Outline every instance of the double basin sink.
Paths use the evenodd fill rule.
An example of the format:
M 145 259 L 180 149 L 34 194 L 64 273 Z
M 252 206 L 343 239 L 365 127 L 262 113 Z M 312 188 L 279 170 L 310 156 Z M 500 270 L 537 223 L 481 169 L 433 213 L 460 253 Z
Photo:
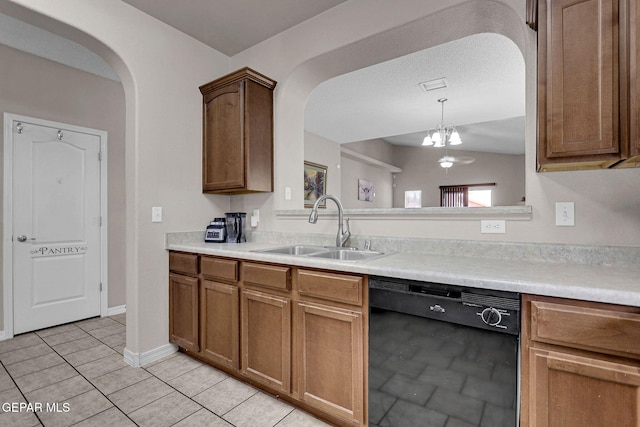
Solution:
M 254 251 L 257 252 L 295 256 L 300 256 L 316 258 L 330 259 L 344 261 L 364 261 L 380 257 L 385 255 L 385 253 L 371 250 L 364 250 L 348 247 L 331 247 L 307 245 L 292 245 L 288 246 L 258 250 Z

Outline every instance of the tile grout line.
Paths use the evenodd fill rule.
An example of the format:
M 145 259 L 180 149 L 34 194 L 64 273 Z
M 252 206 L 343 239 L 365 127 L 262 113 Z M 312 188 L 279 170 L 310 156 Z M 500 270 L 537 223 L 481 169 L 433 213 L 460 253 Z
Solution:
M 127 418 L 133 423 L 137 426 L 138 424 L 133 420 L 125 413 L 110 399 L 100 390 L 94 385 L 92 381 L 77 370 L 75 366 L 71 365 L 63 355 L 62 355 L 52 347 L 37 334 L 37 332 L 34 332 L 51 350 L 63 359 L 65 363 L 71 367 L 78 375 L 82 377 L 87 381 L 88 381 L 91 386 L 102 395 L 116 408 Z M 8 371 L 7 372 L 16 386 L 27 402 L 30 402 L 15 383 L 15 381 Z M 102 340 L 92 335 L 88 332 L 83 330 L 83 329 L 79 327 L 77 328 L 88 334 L 94 338 L 99 341 L 104 345 L 106 345 Z M 83 419 L 73 424 L 77 424 L 86 420 L 100 413 L 105 412 L 101 410 L 101 412 L 94 414 L 89 417 Z M 40 423 L 40 424 L 44 426 L 44 424 L 40 418 L 41 417 L 37 417 Z M 79 395 L 85 394 L 81 393 L 73 397 L 81 396 Z M 58 335 L 54 334 L 50 336 Z M 74 324 L 73 322 L 69 324 Z M 75 341 L 73 340 L 68 342 Z M 92 390 L 85 392 L 86 393 Z M 60 382 L 62 381 L 58 381 L 58 383 Z M 107 408 L 106 410 L 111 408 Z M 115 353 L 118 354 L 118 352 Z M 80 338 L 83 339 L 85 338 Z M 62 344 L 64 343 L 59 343 Z M 109 356 L 104 356 L 107 357 Z M 96 359 L 99 360 L 101 359 Z M 52 385 L 54 384 L 49 384 Z M 35 391 L 37 390 L 32 390 Z
M 144 369 L 148 373 L 161 382 L 201 407 L 201 409 L 205 409 L 217 417 L 226 422 L 231 426 L 236 427 L 236 426 L 225 419 L 221 416 L 210 410 L 206 407 L 185 394 L 164 380 L 158 377 L 151 372 L 149 372 L 148 368 L 141 366 L 140 368 Z M 171 425 L 174 425 L 180 422 L 198 412 L 200 410 L 197 410 Z M 203 364 L 197 367 L 182 374 L 172 379 L 174 379 L 186 374 L 202 366 L 207 366 Z M 136 410 L 143 408 L 156 401 L 167 396 L 163 396 L 137 409 Z M 206 389 L 206 390 L 210 389 L 224 380 L 223 380 Z M 157 363 L 159 364 L 165 361 Z
M 22 391 L 15 381 L 14 377 L 7 371 L 5 364 L 1 361 L 0 360 L 0 364 L 3 368 L 11 380 L 18 391 L 27 403 L 29 401 L 26 396 Z M 44 424 L 38 415 L 36 411 L 33 412 L 41 426 L 44 426 Z

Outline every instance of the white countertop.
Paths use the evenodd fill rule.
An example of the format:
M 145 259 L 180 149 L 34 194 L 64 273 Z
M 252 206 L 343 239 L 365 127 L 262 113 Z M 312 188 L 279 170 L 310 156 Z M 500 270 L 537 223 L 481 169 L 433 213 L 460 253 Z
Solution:
M 228 257 L 363 274 L 426 281 L 485 289 L 489 289 L 636 306 L 640 306 L 640 266 L 616 267 L 597 265 L 511 260 L 461 256 L 445 256 L 413 252 L 389 253 L 383 257 L 365 261 L 343 261 L 257 252 L 252 251 L 263 249 L 286 246 L 280 243 L 243 243 L 239 244 L 192 242 L 168 243 L 166 248 L 170 250 Z

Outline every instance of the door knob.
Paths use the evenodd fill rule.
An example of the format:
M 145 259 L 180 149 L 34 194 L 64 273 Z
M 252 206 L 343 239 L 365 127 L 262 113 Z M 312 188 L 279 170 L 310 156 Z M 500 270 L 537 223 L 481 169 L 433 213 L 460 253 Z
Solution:
M 35 240 L 35 238 L 27 238 L 25 235 L 21 235 L 17 237 L 17 241 L 20 242 L 24 242 L 28 240 Z

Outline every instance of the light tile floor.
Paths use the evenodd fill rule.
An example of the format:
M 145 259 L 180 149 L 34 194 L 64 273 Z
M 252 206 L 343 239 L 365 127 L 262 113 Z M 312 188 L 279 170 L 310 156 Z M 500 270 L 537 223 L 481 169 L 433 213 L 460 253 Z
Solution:
M 314 417 L 233 378 L 220 371 L 180 353 L 176 353 L 142 368 L 134 368 L 125 363 L 122 356 L 125 345 L 125 314 L 104 318 L 95 318 L 25 334 L 0 342 L 0 426 L 150 426 L 154 427 L 171 426 L 187 427 L 192 426 L 311 427 L 328 425 Z

